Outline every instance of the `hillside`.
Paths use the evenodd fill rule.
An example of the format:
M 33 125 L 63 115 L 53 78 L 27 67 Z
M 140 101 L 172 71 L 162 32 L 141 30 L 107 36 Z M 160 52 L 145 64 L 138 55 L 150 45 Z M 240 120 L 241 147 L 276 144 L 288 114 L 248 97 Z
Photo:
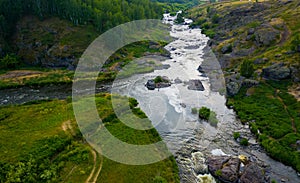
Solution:
M 242 122 L 250 125 L 252 131 L 257 137 L 261 144 L 272 157 L 300 171 L 300 155 L 299 151 L 300 147 L 300 104 L 299 99 L 300 87 L 299 83 L 300 79 L 300 2 L 295 0 L 288 0 L 276 1 L 271 0 L 269 1 L 258 1 L 258 3 L 245 1 L 223 2 L 212 4 L 201 5 L 189 11 L 191 18 L 195 20 L 191 27 L 198 27 L 202 28 L 203 32 L 211 38 L 210 45 L 218 59 L 223 69 L 226 80 L 228 99 L 228 106 L 234 108 Z

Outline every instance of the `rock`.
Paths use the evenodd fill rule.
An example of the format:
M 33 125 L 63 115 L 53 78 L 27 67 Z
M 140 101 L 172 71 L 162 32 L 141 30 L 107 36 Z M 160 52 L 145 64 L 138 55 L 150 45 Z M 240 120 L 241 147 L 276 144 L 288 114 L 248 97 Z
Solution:
M 234 183 L 238 181 L 239 175 L 240 162 L 239 158 L 234 157 L 222 156 L 213 156 L 208 158 L 208 168 L 210 172 L 213 176 L 218 177 L 221 181 L 226 182 L 232 182 Z
M 242 86 L 245 86 L 250 88 L 251 87 L 255 86 L 259 84 L 259 81 L 254 80 L 250 79 L 246 79 L 242 82 Z
M 183 83 L 181 82 L 183 81 L 178 78 L 177 78 L 173 81 L 177 84 Z
M 293 65 L 290 67 L 291 71 L 291 76 L 294 82 L 300 82 L 300 66 L 298 65 Z
M 279 58 L 283 55 L 281 54 L 277 54 L 276 53 L 275 58 Z
M 291 77 L 291 72 L 290 68 L 286 67 L 284 64 L 284 63 L 277 63 L 273 65 L 263 69 L 263 77 L 265 77 L 267 79 L 276 80 L 280 80 L 287 79 Z
M 203 85 L 201 81 L 199 80 L 190 80 L 188 83 L 188 89 L 191 90 L 204 91 L 205 90 Z
M 228 96 L 232 96 L 236 95 L 239 91 L 241 87 L 240 86 L 237 82 L 231 81 L 233 82 L 230 82 L 226 84 L 227 94 Z
M 200 66 L 202 65 L 200 65 L 197 70 L 201 73 L 204 73 L 205 72 L 203 68 Z
M 251 35 L 255 33 L 255 29 L 254 28 L 250 28 L 248 31 L 248 35 Z
M 299 52 L 300 52 L 300 45 L 298 45 L 296 51 Z
M 228 44 L 226 45 L 221 48 L 221 52 L 224 54 L 232 52 L 232 45 L 230 44 Z
M 262 171 L 257 165 L 258 164 L 254 163 L 251 162 L 246 166 L 244 171 L 240 179 L 240 183 L 264 183 L 264 177 Z
M 262 46 L 270 46 L 270 45 L 275 43 L 280 36 L 280 32 L 279 31 L 274 29 L 275 28 L 267 27 L 262 27 L 262 28 L 256 31 L 254 35 L 255 35 L 255 40 L 257 44 L 257 45 Z
M 146 84 L 144 85 L 150 90 L 154 90 L 155 88 L 155 84 L 154 80 L 148 80 Z

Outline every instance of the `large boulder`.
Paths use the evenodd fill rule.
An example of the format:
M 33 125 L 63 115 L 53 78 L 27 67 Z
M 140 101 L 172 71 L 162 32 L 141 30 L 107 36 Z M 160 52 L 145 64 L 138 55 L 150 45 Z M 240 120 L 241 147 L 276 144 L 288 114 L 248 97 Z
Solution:
M 221 156 L 213 156 L 208 158 L 208 167 L 210 172 L 213 176 L 218 177 L 221 181 L 226 182 L 234 183 L 238 181 L 239 177 L 240 161 L 240 159 L 235 157 Z
M 246 165 L 245 169 L 240 179 L 240 183 L 264 183 L 264 176 L 261 169 L 255 163 L 251 163 L 247 165 Z
M 276 80 L 280 80 L 287 79 L 291 77 L 291 72 L 290 68 L 289 68 L 283 63 L 276 63 L 278 64 L 274 64 L 268 67 L 263 69 L 263 77 L 267 79 Z
M 257 45 L 262 46 L 269 46 L 275 43 L 276 43 L 277 39 L 278 41 L 280 37 L 280 31 L 276 30 L 270 26 L 264 26 L 258 30 L 254 33 L 255 37 L 255 42 L 256 40 Z

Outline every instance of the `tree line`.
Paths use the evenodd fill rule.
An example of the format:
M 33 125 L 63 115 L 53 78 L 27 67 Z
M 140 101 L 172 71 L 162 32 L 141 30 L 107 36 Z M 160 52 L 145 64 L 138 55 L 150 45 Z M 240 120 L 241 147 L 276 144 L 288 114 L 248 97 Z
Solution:
M 93 24 L 96 29 L 100 32 L 102 32 L 122 23 L 134 20 L 154 18 L 160 18 L 162 13 L 162 8 L 156 3 L 149 0 L 12 0 L 0 0 L 0 33 L 2 38 L 6 38 L 12 34 L 15 24 L 23 15 L 30 14 L 37 15 L 40 19 L 44 19 L 48 17 L 55 16 L 71 21 L 76 25 L 89 24 Z

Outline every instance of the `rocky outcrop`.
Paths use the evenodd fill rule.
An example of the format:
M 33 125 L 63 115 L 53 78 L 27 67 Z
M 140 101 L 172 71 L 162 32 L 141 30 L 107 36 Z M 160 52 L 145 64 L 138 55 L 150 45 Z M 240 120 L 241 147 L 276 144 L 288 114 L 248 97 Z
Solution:
M 261 169 L 254 163 L 248 163 L 250 164 L 246 165 L 245 169 L 240 179 L 240 183 L 264 183 L 264 177 Z
M 274 80 L 278 80 L 289 79 L 291 76 L 291 69 L 284 65 L 286 64 L 283 63 L 277 63 L 263 69 L 263 73 L 262 73 L 264 78 Z
M 268 26 L 264 25 L 254 33 L 255 37 L 256 44 L 260 46 L 269 46 L 275 43 L 280 37 L 280 31 L 276 30 L 270 26 Z
M 214 176 L 218 177 L 221 181 L 226 182 L 234 183 L 238 181 L 239 177 L 240 162 L 239 158 L 233 157 L 219 156 L 215 156 L 217 157 L 212 157 L 208 158 L 208 166 L 210 173 Z
M 248 158 L 244 156 L 235 157 L 227 156 L 212 156 L 207 159 L 208 168 L 209 172 L 215 177 L 217 177 L 221 182 L 230 183 L 234 183 L 238 182 L 243 183 L 264 183 L 264 175 L 261 168 L 259 167 L 257 163 L 251 162 L 249 162 Z M 245 167 L 244 164 L 248 164 Z M 243 159 L 240 158 L 243 157 Z M 243 168 L 241 167 L 244 166 Z
M 296 82 L 300 82 L 300 65 L 293 65 L 290 67 L 291 71 L 291 76 L 293 81 Z

